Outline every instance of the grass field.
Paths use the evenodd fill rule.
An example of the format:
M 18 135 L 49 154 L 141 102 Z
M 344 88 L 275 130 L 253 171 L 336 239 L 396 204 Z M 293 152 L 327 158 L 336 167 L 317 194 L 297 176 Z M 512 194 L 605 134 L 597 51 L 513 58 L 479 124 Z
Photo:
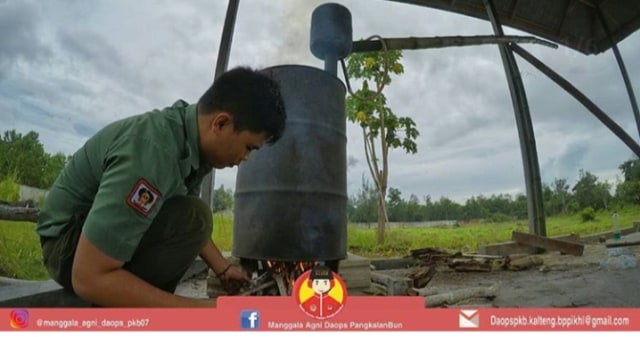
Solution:
M 446 250 L 474 252 L 478 247 L 487 244 L 508 241 L 513 230 L 528 232 L 527 220 L 514 222 L 473 224 L 452 228 L 400 228 L 388 230 L 385 244 L 375 245 L 375 229 L 365 229 L 348 226 L 348 250 L 353 253 L 368 256 L 397 256 L 406 255 L 410 249 L 429 247 Z M 34 230 L 34 223 L 0 221 L 0 275 L 24 279 L 47 279 L 48 275 L 41 263 L 41 254 L 38 238 Z M 611 212 L 598 212 L 594 221 L 582 222 L 579 215 L 547 217 L 547 235 L 552 236 L 574 233 L 584 235 L 607 231 L 611 229 Z M 213 238 L 222 251 L 231 251 L 233 238 L 233 222 L 231 218 L 215 214 Z M 629 207 L 619 212 L 621 227 L 631 227 L 634 221 L 640 221 L 640 207 L 631 208 Z

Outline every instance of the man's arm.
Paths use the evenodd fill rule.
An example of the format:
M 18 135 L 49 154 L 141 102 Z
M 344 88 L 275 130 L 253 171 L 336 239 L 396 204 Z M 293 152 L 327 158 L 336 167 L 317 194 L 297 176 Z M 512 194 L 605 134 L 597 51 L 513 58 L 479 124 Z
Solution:
M 228 263 L 212 240 L 208 240 L 200 255 L 207 265 L 213 270 L 217 277 L 227 285 L 226 290 L 230 293 L 234 293 L 238 290 L 238 286 L 245 282 L 250 282 L 251 278 L 241 266 Z
M 215 305 L 214 301 L 188 298 L 175 295 L 157 288 L 122 268 L 125 263 L 109 257 L 94 245 L 82 234 L 79 240 L 72 270 L 72 282 L 74 290 L 82 299 L 98 305 L 117 307 L 211 307 Z
M 217 275 L 223 272 L 227 268 L 229 264 L 223 256 L 220 251 L 210 238 L 202 250 L 200 256 L 205 262 L 213 271 Z

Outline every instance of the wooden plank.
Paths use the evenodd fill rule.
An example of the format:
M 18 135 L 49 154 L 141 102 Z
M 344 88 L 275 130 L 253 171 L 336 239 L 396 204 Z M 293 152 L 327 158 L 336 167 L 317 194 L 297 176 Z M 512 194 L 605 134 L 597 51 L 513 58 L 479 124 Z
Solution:
M 515 242 L 510 241 L 508 242 L 499 243 L 484 245 L 486 246 L 479 247 L 478 252 L 479 254 L 483 254 L 503 256 L 507 256 L 515 254 L 535 254 L 542 253 L 543 249 L 537 247 L 533 247 Z M 566 241 L 578 242 L 582 240 L 579 235 L 573 234 L 566 235 L 558 236 L 551 238 Z
M 536 235 L 514 231 L 512 234 L 512 240 L 518 243 L 526 245 L 545 249 L 551 251 L 560 251 L 560 252 L 576 256 L 583 256 L 584 245 L 578 243 L 544 237 Z

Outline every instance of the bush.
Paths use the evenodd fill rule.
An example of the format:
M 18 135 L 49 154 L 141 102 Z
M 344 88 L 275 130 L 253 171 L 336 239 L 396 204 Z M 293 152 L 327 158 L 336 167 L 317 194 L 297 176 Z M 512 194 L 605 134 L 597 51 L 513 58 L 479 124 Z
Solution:
M 586 222 L 595 220 L 595 211 L 592 206 L 591 208 L 590 206 L 585 208 L 581 211 L 580 215 L 582 219 L 582 222 Z
M 493 223 L 498 223 L 511 221 L 514 218 L 510 216 L 503 213 L 499 213 L 499 212 L 491 215 L 488 220 Z
M 14 174 L 4 177 L 0 182 L 0 200 L 6 201 L 13 202 L 19 201 L 20 197 L 20 186 L 17 182 L 17 176 L 14 172 Z

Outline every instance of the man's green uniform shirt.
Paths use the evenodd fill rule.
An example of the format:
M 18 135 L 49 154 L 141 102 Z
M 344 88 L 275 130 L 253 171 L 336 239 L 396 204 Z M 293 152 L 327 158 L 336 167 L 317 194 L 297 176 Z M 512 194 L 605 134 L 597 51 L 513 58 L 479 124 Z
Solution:
M 210 165 L 200 160 L 196 106 L 179 100 L 175 104 L 160 111 L 156 110 L 121 120 L 108 125 L 87 141 L 74 155 L 54 184 L 40 213 L 37 229 L 39 235 L 45 237 L 56 237 L 62 232 L 73 215 L 86 215 L 83 233 L 91 242 L 106 254 L 120 261 L 130 261 L 139 243 L 164 201 L 173 196 L 186 195 L 198 196 L 203 178 L 211 169 Z

